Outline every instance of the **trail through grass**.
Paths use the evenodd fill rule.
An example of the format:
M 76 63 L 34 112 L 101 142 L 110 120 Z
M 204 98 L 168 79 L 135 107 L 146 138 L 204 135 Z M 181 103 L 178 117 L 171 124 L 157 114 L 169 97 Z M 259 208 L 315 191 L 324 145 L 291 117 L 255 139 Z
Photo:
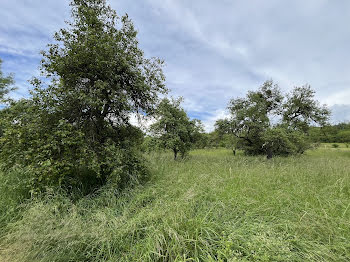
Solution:
M 171 153 L 148 155 L 153 175 L 151 180 L 144 185 L 121 193 L 115 192 L 112 185 L 107 186 L 94 196 L 85 197 L 77 202 L 73 202 L 63 195 L 57 193 L 29 201 L 19 210 L 21 216 L 3 223 L 2 236 L 0 240 L 0 261 L 269 261 L 350 261 L 350 150 L 342 149 L 320 149 L 308 152 L 304 157 L 276 158 L 269 161 L 262 157 L 233 156 L 229 150 L 199 150 L 191 152 L 190 159 L 183 161 L 173 161 Z

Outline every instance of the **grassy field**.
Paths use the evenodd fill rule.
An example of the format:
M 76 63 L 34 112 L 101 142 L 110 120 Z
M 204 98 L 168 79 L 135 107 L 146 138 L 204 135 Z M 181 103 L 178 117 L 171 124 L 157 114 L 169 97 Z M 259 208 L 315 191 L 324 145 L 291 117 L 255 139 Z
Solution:
M 144 185 L 119 193 L 110 185 L 103 188 L 96 195 L 73 201 L 61 194 L 55 193 L 30 200 L 24 201 L 21 192 L 19 175 L 14 176 L 19 182 L 18 191 L 9 190 L 0 176 L 0 207 L 4 211 L 0 215 L 0 261 L 188 261 L 350 261 L 350 149 L 321 147 L 300 157 L 276 158 L 269 161 L 262 157 L 233 156 L 229 150 L 222 149 L 193 151 L 186 161 L 173 161 L 171 154 L 156 154 L 147 156 L 151 164 L 152 178 Z

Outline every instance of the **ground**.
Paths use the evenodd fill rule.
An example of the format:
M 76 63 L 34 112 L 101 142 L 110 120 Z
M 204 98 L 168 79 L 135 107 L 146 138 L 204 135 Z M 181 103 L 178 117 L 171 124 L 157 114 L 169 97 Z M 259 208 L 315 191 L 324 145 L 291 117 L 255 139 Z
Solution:
M 12 202 L 7 200 L 7 218 L 3 219 L 0 242 L 0 261 L 271 261 L 350 261 L 350 150 L 344 146 L 335 149 L 330 145 L 321 145 L 320 149 L 308 151 L 304 156 L 268 160 L 263 157 L 233 156 L 231 151 L 224 149 L 196 150 L 191 152 L 188 159 L 181 161 L 173 161 L 171 153 L 158 153 L 148 155 L 152 177 L 146 184 L 118 193 L 108 185 L 95 195 L 74 201 L 59 193 L 53 193 L 24 203 L 18 208 L 9 208 Z M 12 214 L 13 219 L 7 219 Z

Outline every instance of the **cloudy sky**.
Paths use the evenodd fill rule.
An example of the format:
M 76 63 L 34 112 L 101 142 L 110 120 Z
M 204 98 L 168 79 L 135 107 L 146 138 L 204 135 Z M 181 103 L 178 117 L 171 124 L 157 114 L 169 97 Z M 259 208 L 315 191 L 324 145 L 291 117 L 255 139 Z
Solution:
M 158 56 L 166 61 L 165 71 L 168 86 L 174 96 L 183 96 L 185 100 L 184 106 L 190 117 L 202 119 L 207 130 L 211 130 L 216 119 L 225 116 L 225 108 L 230 98 L 244 95 L 246 91 L 256 89 L 267 79 L 274 79 L 284 91 L 288 91 L 294 86 L 308 83 L 316 90 L 318 100 L 329 105 L 333 112 L 332 121 L 350 121 L 350 0 L 295 0 L 291 1 L 283 0 L 216 0 L 109 0 L 110 5 L 120 14 L 128 13 L 139 32 L 138 36 L 141 47 L 148 56 Z M 41 57 L 39 53 L 52 39 L 53 33 L 65 25 L 63 20 L 69 20 L 69 0 L 0 0 L 0 57 L 3 61 L 3 72 L 14 72 L 18 89 L 12 96 L 16 98 L 27 97 L 30 86 L 25 82 L 32 77 L 38 75 L 38 67 Z

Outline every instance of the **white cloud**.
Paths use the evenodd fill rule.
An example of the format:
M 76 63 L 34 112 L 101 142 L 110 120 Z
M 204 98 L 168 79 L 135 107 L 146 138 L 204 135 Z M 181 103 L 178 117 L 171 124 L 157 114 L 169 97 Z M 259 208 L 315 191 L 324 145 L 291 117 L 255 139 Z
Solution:
M 166 60 L 167 85 L 172 90 L 171 95 L 185 97 L 185 108 L 190 114 L 201 117 L 209 131 L 218 116 L 224 111 L 230 98 L 244 95 L 247 90 L 258 88 L 264 80 L 272 78 L 286 91 L 294 86 L 309 83 L 317 92 L 317 99 L 332 106 L 337 104 L 350 105 L 350 59 L 348 49 L 350 38 L 350 1 L 345 0 L 333 1 L 324 0 L 292 1 L 266 0 L 236 1 L 224 0 L 214 2 L 210 0 L 149 0 L 143 1 L 111 0 L 111 5 L 121 14 L 127 12 L 139 30 L 140 45 L 148 56 L 158 56 Z M 4 68 L 8 72 L 13 69 L 21 85 L 25 86 L 24 80 L 33 72 L 34 61 L 39 62 L 38 51 L 43 48 L 50 39 L 53 32 L 64 25 L 63 21 L 69 17 L 68 0 L 43 2 L 38 0 L 2 0 L 0 12 L 0 56 L 5 56 Z M 350 115 L 342 114 L 340 110 L 335 110 L 334 119 L 350 119 Z M 28 58 L 17 68 L 9 66 L 11 61 L 19 62 L 18 57 Z
M 229 117 L 229 113 L 225 110 L 218 110 L 214 112 L 212 116 L 206 118 L 202 121 L 206 132 L 210 132 L 214 130 L 214 126 L 216 121 L 220 119 L 230 118 Z

